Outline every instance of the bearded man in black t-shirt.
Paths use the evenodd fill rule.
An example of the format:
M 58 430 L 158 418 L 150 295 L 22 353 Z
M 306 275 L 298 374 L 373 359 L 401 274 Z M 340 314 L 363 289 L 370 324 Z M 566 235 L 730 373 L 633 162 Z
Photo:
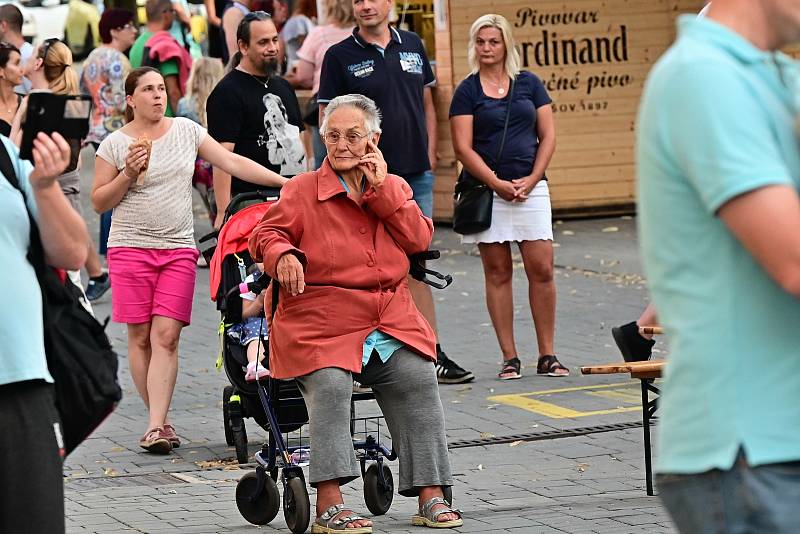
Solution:
M 207 101 L 208 130 L 210 135 L 226 148 L 286 177 L 291 177 L 307 170 L 305 152 L 299 133 L 304 129 L 298 102 L 293 89 L 288 82 L 274 74 L 278 66 L 279 44 L 276 26 L 266 12 L 254 11 L 245 16 L 237 28 L 238 51 L 231 60 L 235 67 L 218 83 Z M 263 187 L 229 175 L 215 167 L 213 180 L 218 212 L 215 228 L 219 228 L 231 198 L 240 193 L 259 190 Z

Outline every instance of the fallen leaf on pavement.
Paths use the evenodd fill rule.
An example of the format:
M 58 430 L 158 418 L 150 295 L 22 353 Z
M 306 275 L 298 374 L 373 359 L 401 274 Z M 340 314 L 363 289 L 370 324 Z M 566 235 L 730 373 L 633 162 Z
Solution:
M 121 452 L 125 451 L 124 447 L 116 446 L 110 449 L 110 452 Z
M 118 473 L 112 468 L 104 468 L 103 471 L 105 476 L 107 476 L 112 477 L 117 476 Z
M 482 464 L 479 464 L 477 467 L 478 470 L 483 470 L 484 468 Z
M 483 439 L 489 439 L 494 437 L 494 434 L 493 434 L 489 432 L 481 432 L 480 434 L 480 438 Z
M 606 233 L 617 232 L 619 231 L 618 227 L 612 226 L 611 227 L 607 227 L 602 229 L 602 232 Z
M 522 440 L 518 440 L 513 442 L 508 446 L 512 447 L 515 447 L 523 443 L 523 441 Z
M 586 470 L 589 466 L 589 464 L 583 463 L 581 464 L 579 464 L 577 468 L 579 472 L 584 473 Z
M 565 230 L 561 233 L 564 235 L 571 236 L 571 235 L 575 235 L 573 231 L 569 230 Z

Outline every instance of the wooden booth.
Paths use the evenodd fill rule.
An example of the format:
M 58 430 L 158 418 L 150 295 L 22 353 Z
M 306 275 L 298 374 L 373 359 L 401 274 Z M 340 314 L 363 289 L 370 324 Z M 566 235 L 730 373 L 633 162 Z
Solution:
M 675 19 L 679 14 L 700 12 L 705 0 L 429 0 L 411 1 L 397 0 L 398 25 L 419 34 L 425 42 L 438 79 L 435 95 L 439 120 L 439 167 L 436 173 L 434 217 L 438 220 L 449 220 L 452 214 L 452 195 L 457 169 L 450 136 L 448 110 L 453 90 L 468 73 L 467 54 L 470 25 L 481 15 L 494 12 L 505 16 L 512 24 L 523 68 L 532 71 L 542 79 L 553 101 L 557 133 L 557 150 L 548 170 L 553 207 L 558 215 L 583 215 L 633 212 L 635 208 L 634 134 L 636 113 L 644 82 L 650 68 L 675 39 Z

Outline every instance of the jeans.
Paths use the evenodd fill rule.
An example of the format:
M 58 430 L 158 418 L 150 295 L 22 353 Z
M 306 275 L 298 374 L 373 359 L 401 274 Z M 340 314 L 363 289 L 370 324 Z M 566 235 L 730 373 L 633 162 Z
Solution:
M 800 532 L 800 461 L 751 467 L 747 463 L 742 451 L 731 469 L 724 471 L 718 469 L 694 475 L 657 475 L 657 483 L 662 501 L 680 532 L 688 534 L 791 534 Z
M 320 135 L 319 127 L 309 126 L 311 134 L 314 157 L 314 171 L 320 168 L 327 154 L 327 149 Z
M 423 214 L 427 217 L 432 218 L 433 212 L 433 190 L 434 174 L 429 170 L 420 173 L 404 176 L 403 177 L 409 185 L 413 192 L 413 197 Z

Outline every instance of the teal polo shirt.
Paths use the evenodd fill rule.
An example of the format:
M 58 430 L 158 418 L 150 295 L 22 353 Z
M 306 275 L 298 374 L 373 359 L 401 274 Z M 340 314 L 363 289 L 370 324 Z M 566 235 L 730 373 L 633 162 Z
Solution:
M 42 312 L 42 297 L 36 273 L 26 257 L 28 252 L 30 231 L 28 210 L 37 218 L 38 213 L 32 188 L 28 179 L 33 167 L 28 161 L 20 160 L 17 148 L 3 135 L 0 139 L 8 153 L 20 185 L 25 192 L 26 204 L 21 193 L 9 183 L 5 176 L 0 173 L 0 292 L 3 296 L 5 304 L 0 312 L 0 386 L 30 380 L 42 380 L 53 382 L 47 367 L 45 354 Z
M 646 83 L 638 121 L 636 150 L 639 200 L 639 227 L 644 264 L 659 317 L 668 334 L 670 349 L 661 398 L 657 468 L 662 473 L 688 474 L 731 468 L 741 446 L 751 466 L 800 460 L 800 301 L 783 291 L 736 239 L 716 214 L 728 200 L 764 187 L 779 184 L 800 188 L 800 149 L 797 126 L 800 71 L 796 63 L 783 54 L 762 51 L 737 34 L 711 20 L 680 17 L 678 40 L 656 64 Z

